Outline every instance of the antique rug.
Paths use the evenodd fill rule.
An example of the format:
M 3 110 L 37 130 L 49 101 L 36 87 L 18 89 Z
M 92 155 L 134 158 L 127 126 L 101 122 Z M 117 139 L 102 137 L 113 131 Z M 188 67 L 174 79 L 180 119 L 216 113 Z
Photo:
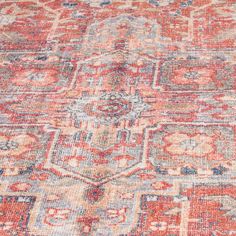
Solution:
M 15 0 L 0 0 L 0 236 L 236 236 L 236 0 Z

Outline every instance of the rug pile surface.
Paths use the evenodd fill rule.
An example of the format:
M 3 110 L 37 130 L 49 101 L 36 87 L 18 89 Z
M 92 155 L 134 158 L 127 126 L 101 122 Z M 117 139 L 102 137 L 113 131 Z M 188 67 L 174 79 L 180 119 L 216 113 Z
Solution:
M 236 0 L 43 0 L 0 0 L 0 236 L 213 236 L 236 236 L 236 45 Z

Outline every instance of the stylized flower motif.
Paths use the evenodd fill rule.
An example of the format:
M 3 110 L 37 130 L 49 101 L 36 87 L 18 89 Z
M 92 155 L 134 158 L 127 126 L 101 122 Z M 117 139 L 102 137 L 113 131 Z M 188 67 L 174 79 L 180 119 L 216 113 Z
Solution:
M 108 124 L 116 123 L 120 121 L 125 119 L 130 120 L 135 120 L 140 116 L 142 112 L 148 109 L 148 105 L 143 102 L 141 98 L 137 95 L 129 95 L 122 93 L 117 93 L 114 92 L 110 93 L 106 93 L 98 97 L 96 96 L 91 96 L 83 97 L 77 100 L 70 105 L 68 109 L 69 111 L 77 122 L 87 120 L 92 120 L 98 123 L 109 125 Z
M 212 153 L 214 150 L 214 142 L 213 138 L 205 134 L 201 134 L 199 133 L 191 135 L 186 133 L 181 133 L 177 132 L 164 137 L 165 141 L 167 144 L 165 147 L 166 151 L 172 154 L 173 155 L 187 155 L 201 157 L 205 156 Z
M 26 70 L 22 70 L 16 74 L 14 78 L 11 79 L 12 83 L 14 83 L 20 86 L 34 86 L 41 87 L 49 85 L 57 82 L 58 78 L 57 75 L 57 71 L 52 69 L 45 69 L 42 71 L 43 70 L 31 69 L 32 70 L 24 69 Z
M 19 155 L 30 149 L 30 148 L 35 142 L 36 141 L 34 137 L 30 136 L 31 135 L 24 134 L 13 136 L 9 136 L 2 134 L 0 134 L 0 157 L 7 157 Z
M 86 190 L 84 196 L 86 200 L 93 204 L 93 203 L 97 202 L 101 200 L 104 194 L 104 189 L 99 187 L 92 187 L 87 189 Z
M 158 222 L 155 221 L 151 222 L 151 224 L 149 228 L 151 229 L 149 230 L 156 231 L 162 231 L 166 230 L 167 226 L 167 222 Z
M 200 85 L 204 85 L 208 84 L 214 80 L 214 77 L 215 71 L 212 69 L 207 68 L 203 67 L 193 67 L 189 68 L 183 67 L 185 68 L 179 68 L 175 70 L 174 69 L 172 80 L 174 83 L 179 84 L 185 85 L 186 84 L 195 85 L 193 84 Z

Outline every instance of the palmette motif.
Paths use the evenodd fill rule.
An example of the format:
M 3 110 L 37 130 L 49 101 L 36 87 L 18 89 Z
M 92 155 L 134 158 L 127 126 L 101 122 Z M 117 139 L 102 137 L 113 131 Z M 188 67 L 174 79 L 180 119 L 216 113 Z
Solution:
M 117 236 L 236 236 L 236 149 L 236 94 L 236 57 L 235 53 L 236 19 L 236 5 L 234 0 L 85 0 L 78 1 L 51 0 L 20 0 L 16 1 L 0 1 L 0 218 L 0 236 L 7 236 Z

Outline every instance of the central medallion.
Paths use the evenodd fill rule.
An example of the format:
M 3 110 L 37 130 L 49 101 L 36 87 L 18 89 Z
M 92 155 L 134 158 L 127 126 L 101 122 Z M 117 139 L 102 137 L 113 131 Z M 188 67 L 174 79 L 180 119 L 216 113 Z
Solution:
M 85 121 L 93 121 L 97 123 L 106 125 L 113 124 L 117 123 L 122 120 L 135 120 L 140 116 L 142 112 L 148 109 L 148 104 L 144 103 L 139 95 L 128 95 L 122 92 L 117 93 L 115 92 L 108 93 L 104 93 L 99 96 L 84 96 L 79 99 L 74 101 L 68 108 L 69 111 L 72 115 L 76 122 Z

